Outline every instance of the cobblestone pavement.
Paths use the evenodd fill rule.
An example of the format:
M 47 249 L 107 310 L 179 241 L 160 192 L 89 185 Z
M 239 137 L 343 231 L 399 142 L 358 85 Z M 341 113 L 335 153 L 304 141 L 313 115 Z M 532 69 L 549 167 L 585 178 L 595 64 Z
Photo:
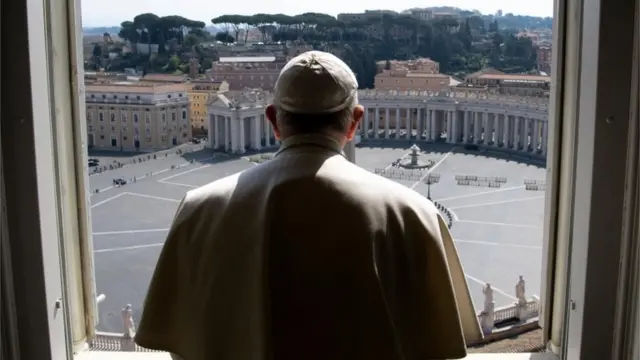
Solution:
M 542 338 L 542 329 L 537 329 L 513 337 L 497 341 L 481 346 L 467 349 L 469 353 L 497 353 L 530 352 L 536 351 L 544 346 Z

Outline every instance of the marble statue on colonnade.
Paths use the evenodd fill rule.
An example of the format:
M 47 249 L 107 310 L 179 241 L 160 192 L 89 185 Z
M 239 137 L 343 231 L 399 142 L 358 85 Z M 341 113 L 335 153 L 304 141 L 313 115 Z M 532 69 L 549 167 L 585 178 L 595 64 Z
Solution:
M 522 275 L 521 276 L 520 274 L 518 283 L 516 285 L 515 289 L 516 293 L 516 297 L 519 303 L 525 303 L 527 302 L 525 292 L 525 282 Z
M 124 336 L 126 337 L 133 338 L 133 337 L 135 333 L 135 327 L 133 318 L 132 305 L 128 304 L 126 307 L 122 309 L 122 315 L 124 327 Z
M 484 300 L 484 306 L 483 310 L 480 315 L 479 319 L 482 330 L 485 335 L 489 334 L 493 331 L 494 323 L 494 316 L 495 306 L 493 294 L 494 290 L 488 282 L 483 288 Z
M 488 282 L 485 287 L 483 289 L 483 293 L 485 298 L 484 305 L 484 311 L 486 312 L 490 312 L 488 311 L 493 310 L 494 302 L 493 294 L 493 290 L 490 284 Z

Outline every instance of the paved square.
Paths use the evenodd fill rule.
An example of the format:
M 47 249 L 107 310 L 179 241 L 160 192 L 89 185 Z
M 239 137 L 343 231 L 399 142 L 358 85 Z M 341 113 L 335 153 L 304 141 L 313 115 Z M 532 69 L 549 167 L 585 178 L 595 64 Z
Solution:
M 534 166 L 485 156 L 464 154 L 460 150 L 441 146 L 426 145 L 419 158 L 434 161 L 433 173 L 440 173 L 440 182 L 431 186 L 432 198 L 448 208 L 454 218 L 452 230 L 477 309 L 483 305 L 482 287 L 487 281 L 495 288 L 494 299 L 497 306 L 507 305 L 515 300 L 514 288 L 520 274 L 527 280 L 527 295 L 539 294 L 541 269 L 542 229 L 544 205 L 544 191 L 525 191 L 524 179 L 544 180 L 545 170 Z M 127 304 L 132 304 L 136 321 L 139 317 L 150 278 L 178 205 L 186 191 L 223 177 L 256 166 L 244 158 L 235 158 L 209 153 L 193 162 L 178 158 L 135 165 L 91 177 L 92 192 L 102 190 L 92 195 L 92 215 L 97 291 L 106 295 L 106 300 L 99 305 L 100 319 L 99 331 L 122 332 L 121 309 Z M 369 170 L 390 168 L 391 162 L 409 154 L 409 144 L 393 148 L 363 147 L 357 148 L 356 159 L 357 164 Z M 506 182 L 498 188 L 457 185 L 455 175 L 471 175 L 493 177 L 506 177 Z M 396 180 L 426 197 L 427 185 L 419 181 Z M 130 180 L 136 176 L 136 181 L 120 187 L 112 187 L 110 178 L 115 173 Z

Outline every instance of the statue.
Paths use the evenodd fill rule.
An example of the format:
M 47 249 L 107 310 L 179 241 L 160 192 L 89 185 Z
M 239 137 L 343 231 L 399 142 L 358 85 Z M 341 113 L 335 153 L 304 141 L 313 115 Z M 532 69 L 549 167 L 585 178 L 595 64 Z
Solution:
M 516 295 L 518 302 L 526 302 L 525 291 L 525 282 L 522 275 L 519 275 L 519 280 L 515 287 Z
M 483 293 L 485 297 L 484 306 L 484 311 L 488 312 L 493 309 L 494 300 L 493 297 L 493 290 L 490 284 L 488 282 L 485 287 L 483 289 Z
M 124 333 L 125 337 L 129 337 L 131 338 L 134 336 L 135 332 L 135 327 L 133 317 L 132 306 L 133 305 L 129 304 L 123 309 L 122 308 L 122 313 L 124 328 Z

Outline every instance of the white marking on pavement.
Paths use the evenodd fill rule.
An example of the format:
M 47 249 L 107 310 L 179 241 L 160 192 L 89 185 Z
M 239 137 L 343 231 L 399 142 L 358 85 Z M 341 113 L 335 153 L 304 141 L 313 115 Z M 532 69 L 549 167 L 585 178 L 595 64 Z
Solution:
M 542 248 L 541 246 L 525 245 L 524 245 L 509 243 L 488 242 L 484 241 L 464 240 L 455 239 L 454 241 L 459 243 L 463 243 L 482 245 L 495 246 L 516 247 L 521 248 L 532 249 L 541 250 Z
M 170 230 L 170 228 L 166 228 L 162 229 L 150 229 L 134 230 L 118 231 L 96 232 L 93 233 L 93 236 L 110 235 L 131 234 L 141 233 L 156 232 L 165 232 Z
M 434 170 L 440 165 L 451 155 L 453 150 L 449 152 L 441 159 L 428 170 L 424 176 L 423 176 L 410 187 L 410 189 L 413 189 L 419 184 Z
M 159 181 L 159 183 L 170 185 L 186 187 L 193 188 L 198 188 L 199 186 L 192 185 L 188 184 L 174 182 L 168 181 Z
M 142 197 L 159 200 L 177 203 L 180 203 L 181 201 L 182 200 L 167 198 L 156 196 L 144 194 L 128 192 L 126 192 L 122 194 L 125 194 Z
M 512 224 L 508 223 L 490 222 L 481 221 L 465 220 L 457 220 L 457 222 L 464 223 L 468 223 L 481 225 L 500 226 L 520 227 L 525 228 L 540 228 L 540 226 L 521 224 Z
M 165 169 L 158 171 L 154 173 L 155 172 L 151 172 L 151 174 L 152 176 L 160 174 L 168 171 L 172 169 L 168 168 L 166 169 Z M 180 165 L 183 166 L 185 165 Z
M 525 188 L 524 184 L 523 186 L 517 186 L 488 191 L 471 194 L 457 196 L 446 198 L 440 199 L 435 200 L 439 202 L 445 201 L 461 199 L 466 198 L 478 196 L 491 194 L 501 192 Z
M 467 205 L 450 207 L 449 210 L 454 209 L 461 209 L 478 207 L 494 205 L 498 205 L 502 204 L 513 203 L 522 201 L 526 201 L 540 199 L 544 199 L 544 197 L 542 196 L 539 196 L 535 197 L 523 198 L 500 201 L 483 203 Z
M 196 171 L 207 167 L 211 166 L 211 164 L 207 164 L 196 168 L 181 172 L 167 177 L 159 180 L 158 181 L 162 182 L 179 176 Z
M 491 285 L 492 289 L 496 292 L 509 298 L 513 300 L 518 300 L 517 298 L 498 288 L 493 285 Z M 485 281 L 474 277 L 467 274 L 465 274 L 465 277 L 483 286 L 485 286 L 488 282 Z
M 110 248 L 104 249 L 94 250 L 94 253 L 100 253 L 111 252 L 120 251 L 131 250 L 147 248 L 154 247 L 162 246 L 165 244 L 163 243 L 156 243 L 152 244 L 141 245 L 122 247 Z
M 126 194 L 127 193 L 121 193 L 114 196 L 110 197 L 92 205 L 91 207 L 92 209 L 96 207 L 104 204 L 111 201 L 116 199 Z

